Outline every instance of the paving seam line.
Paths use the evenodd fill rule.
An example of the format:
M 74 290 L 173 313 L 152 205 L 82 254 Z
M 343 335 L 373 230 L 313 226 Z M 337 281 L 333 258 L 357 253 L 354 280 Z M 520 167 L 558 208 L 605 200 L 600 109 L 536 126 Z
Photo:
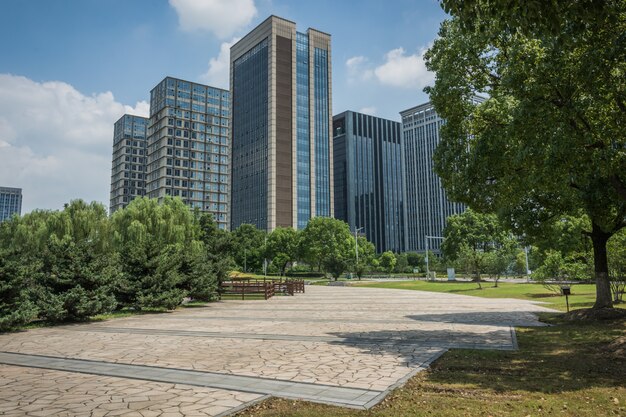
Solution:
M 358 403 L 357 398 L 365 394 L 378 394 L 382 391 L 322 384 L 315 384 L 274 379 L 207 372 L 191 370 L 113 363 L 80 359 L 62 358 L 40 355 L 34 355 L 11 352 L 0 352 L 0 363 L 8 365 L 86 374 L 157 382 L 162 383 L 187 385 L 273 396 L 291 399 L 296 399 L 327 404 L 352 408 L 363 409 L 364 405 Z M 51 359 L 58 362 L 75 363 L 89 363 L 108 366 L 112 369 L 117 368 L 140 368 L 144 370 L 157 369 L 166 372 L 183 372 L 189 374 L 201 376 L 204 374 L 225 379 L 251 380 L 270 385 L 288 384 L 292 386 L 301 386 L 314 387 L 320 389 L 320 393 L 324 391 L 355 391 L 355 400 L 337 398 L 330 395 L 326 397 L 315 394 L 300 394 L 296 392 L 283 395 L 280 388 L 252 389 L 248 385 L 242 386 L 227 386 L 223 383 L 208 383 L 196 382 L 188 379 L 183 382 L 150 375 L 136 375 L 125 373 L 121 376 L 119 372 L 112 371 L 84 370 L 73 367 L 68 369 L 61 365 L 49 365 L 38 363 L 24 363 L 20 361 L 8 361 L 1 358 L 2 354 L 21 356 L 25 359 L 32 357 L 43 359 Z
M 197 331 L 162 330 L 158 329 L 132 328 L 101 327 L 99 328 L 80 328 L 68 329 L 69 331 L 84 332 L 106 333 L 113 334 L 117 333 L 121 334 L 156 335 L 186 337 L 198 337 L 251 340 L 276 341 L 319 343 L 341 343 L 349 345 L 385 345 L 402 346 L 419 344 L 421 347 L 448 348 L 486 349 L 505 350 L 516 350 L 515 345 L 511 346 L 502 345 L 498 346 L 494 346 L 485 344 L 467 345 L 456 343 L 451 345 L 450 343 L 435 343 L 419 340 L 412 338 L 401 339 L 357 337 L 349 337 L 345 338 L 330 336 L 288 335 L 254 334 L 243 333 L 235 334 L 230 332 L 226 333 Z M 514 332 L 511 340 L 514 342 Z M 509 334 L 512 328 L 509 325 Z

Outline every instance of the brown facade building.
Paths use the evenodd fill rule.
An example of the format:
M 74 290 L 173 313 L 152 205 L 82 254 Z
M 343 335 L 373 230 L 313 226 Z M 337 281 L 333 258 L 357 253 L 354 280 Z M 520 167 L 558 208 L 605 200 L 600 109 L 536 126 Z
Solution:
M 295 23 L 275 16 L 270 16 L 231 48 L 230 82 L 232 95 L 231 229 L 247 222 L 269 232 L 279 226 L 285 227 L 304 228 L 310 218 L 317 216 L 333 217 L 333 192 L 331 131 L 332 127 L 331 62 L 330 35 L 310 28 L 305 33 L 297 32 Z

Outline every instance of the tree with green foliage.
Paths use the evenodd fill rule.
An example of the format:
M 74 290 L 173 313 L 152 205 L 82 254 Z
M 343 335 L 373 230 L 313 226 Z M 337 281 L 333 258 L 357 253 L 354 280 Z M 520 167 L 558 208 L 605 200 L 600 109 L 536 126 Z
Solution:
M 588 260 L 582 259 L 572 255 L 564 256 L 563 253 L 557 250 L 548 250 L 545 254 L 544 263 L 532 273 L 533 280 L 541 283 L 547 288 L 557 293 L 560 293 L 560 286 L 571 281 L 583 281 L 588 279 L 592 275 L 591 264 Z
M 501 277 L 506 274 L 515 262 L 515 256 L 516 242 L 511 238 L 507 243 L 507 244 L 499 246 L 492 251 L 486 253 L 486 257 L 485 261 L 486 265 L 486 272 L 494 282 L 494 287 L 498 287 L 498 283 Z
M 271 260 L 272 264 L 274 264 L 280 273 L 280 276 L 285 275 L 285 271 L 288 265 L 296 260 L 298 253 L 300 236 L 298 231 L 290 227 L 278 227 L 268 235 L 266 249 L 266 258 Z
M 408 252 L 406 253 L 407 259 L 407 261 L 412 270 L 416 268 L 417 268 L 421 271 L 425 271 L 425 255 L 421 253 L 413 252 Z
M 513 271 L 517 277 L 527 276 L 526 261 L 526 252 L 522 249 L 518 249 L 514 256 L 515 256 L 513 267 Z
M 358 248 L 358 264 L 356 258 L 356 252 L 355 257 L 353 264 L 353 269 L 356 276 L 360 280 L 365 273 L 373 267 L 373 262 L 375 259 L 375 248 L 373 243 L 369 242 L 366 238 L 362 236 L 358 236 L 357 240 Z
M 36 307 L 38 318 L 50 321 L 75 320 L 114 310 L 117 304 L 113 292 L 121 277 L 120 266 L 116 254 L 111 250 L 108 220 L 105 207 L 98 203 L 88 204 L 81 200 L 75 200 L 65 206 L 63 211 L 36 211 L 21 218 L 14 219 L 3 229 L 6 234 L 3 244 L 10 254 L 7 263 L 30 262 L 28 266 L 13 269 L 17 279 L 23 280 L 24 290 L 30 294 L 30 300 Z
M 235 262 L 238 266 L 244 272 L 252 271 L 257 272 L 261 272 L 263 267 L 265 248 L 265 241 L 266 235 L 265 231 L 260 230 L 253 225 L 249 224 L 242 224 L 231 233 L 233 248 L 233 254 Z
M 300 241 L 300 252 L 304 260 L 310 265 L 315 265 L 321 270 L 332 275 L 335 280 L 346 270 L 354 255 L 354 239 L 347 224 L 340 220 L 327 217 L 316 217 L 311 219 L 302 233 Z
M 397 260 L 395 254 L 391 251 L 385 251 L 380 255 L 379 260 L 379 266 L 384 269 L 388 274 L 392 273 L 396 265 Z
M 435 254 L 432 250 L 428 250 L 427 255 L 428 253 L 428 262 L 426 262 L 426 254 L 424 254 L 424 271 L 428 270 L 431 274 L 433 271 L 440 272 L 445 272 L 446 268 L 446 262 L 450 262 L 439 254 Z M 428 263 L 428 268 L 426 268 L 426 263 Z
M 215 285 L 219 288 L 222 282 L 228 279 L 234 264 L 233 255 L 233 240 L 231 234 L 227 231 L 219 228 L 217 223 L 214 219 L 212 214 L 206 213 L 201 214 L 195 213 L 198 220 L 199 234 L 199 238 L 204 244 L 206 252 L 206 265 L 209 274 L 215 278 Z
M 590 221 L 590 228 L 585 232 L 593 244 L 596 297 L 594 308 L 610 307 L 612 302 L 608 278 L 607 241 L 626 225 L 626 139 L 623 127 L 626 123 L 626 44 L 622 39 L 626 29 L 626 2 L 619 0 L 600 2 L 543 2 L 536 0 L 513 5 L 492 0 L 443 0 L 443 6 L 453 17 L 442 23 L 438 38 L 426 55 L 427 67 L 436 73 L 436 84 L 427 90 L 438 114 L 446 120 L 435 156 L 435 168 L 451 198 L 481 212 L 495 212 L 518 235 L 525 235 L 529 240 L 543 236 L 546 226 L 566 215 L 578 216 L 582 211 Z M 473 99 L 475 94 L 489 95 L 485 101 L 478 103 Z
M 396 257 L 396 264 L 393 270 L 397 273 L 406 273 L 411 272 L 411 269 L 409 268 L 408 257 L 406 253 L 400 253 L 395 255 Z
M 10 330 L 20 326 L 26 324 L 37 317 L 38 311 L 36 304 L 32 302 L 31 297 L 32 285 L 31 281 L 34 274 L 39 268 L 39 260 L 17 254 L 15 251 L 8 248 L 0 248 L 0 332 Z M 3 225 L 9 222 L 16 221 L 13 219 L 0 224 L 0 241 L 4 241 L 7 236 L 3 232 Z
M 499 223 L 497 216 L 490 214 L 482 214 L 469 209 L 463 213 L 451 216 L 447 219 L 447 223 L 443 233 L 444 239 L 441 247 L 446 259 L 456 262 L 467 272 L 472 274 L 474 281 L 478 282 L 480 287 L 481 273 L 489 273 L 489 267 L 496 276 L 501 274 L 507 268 L 503 265 L 508 259 L 511 264 L 516 241 Z
M 189 288 L 189 267 L 183 267 L 185 256 L 201 256 L 205 249 L 203 244 L 199 239 L 199 229 L 191 210 L 178 198 L 166 198 L 160 203 L 155 199 L 140 198 L 134 200 L 125 208 L 114 213 L 111 218 L 115 246 L 120 254 L 123 273 L 123 277 L 117 289 L 118 302 L 122 305 L 137 309 L 150 308 L 162 308 L 173 309 L 189 294 L 185 287 Z
M 623 229 L 614 235 L 608 242 L 608 256 L 609 264 L 610 282 L 614 303 L 619 303 L 623 302 L 624 293 L 626 289 L 626 229 Z

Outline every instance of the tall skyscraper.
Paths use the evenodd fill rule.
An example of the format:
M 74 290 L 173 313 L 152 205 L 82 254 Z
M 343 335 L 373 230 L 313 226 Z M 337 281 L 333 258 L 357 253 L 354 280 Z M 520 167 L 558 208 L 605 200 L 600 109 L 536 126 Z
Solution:
M 295 23 L 275 16 L 271 16 L 231 47 L 230 81 L 233 98 L 231 226 L 235 228 L 244 223 L 255 224 L 258 228 L 270 231 L 281 225 L 303 229 L 310 218 L 317 216 L 333 216 L 333 194 L 331 130 L 332 123 L 331 98 L 331 58 L 330 35 L 310 28 L 305 33 L 297 32 Z
M 0 187 L 0 222 L 8 219 L 15 214 L 21 215 L 22 199 L 22 188 Z
M 125 114 L 114 124 L 114 131 L 110 199 L 110 214 L 128 205 L 134 198 L 144 196 L 146 192 L 145 184 L 146 178 L 146 136 L 148 119 L 143 117 Z
M 227 229 L 229 225 L 228 211 L 229 197 L 229 175 L 230 95 L 229 91 L 166 76 L 151 92 L 150 101 L 150 117 L 148 129 L 147 194 L 150 198 L 162 199 L 166 196 L 180 196 L 186 204 L 201 211 L 212 213 L 220 228 Z
M 440 140 L 439 131 L 444 121 L 436 113 L 431 103 L 426 103 L 401 112 L 403 139 L 403 150 L 405 161 L 406 209 L 406 246 L 408 251 L 426 251 L 426 236 L 441 237 L 448 217 L 452 215 L 462 213 L 467 208 L 462 204 L 449 201 L 438 177 L 433 168 L 433 154 Z M 441 239 L 428 239 L 428 248 L 436 253 L 440 251 Z
M 404 207 L 401 148 L 401 127 L 400 123 L 351 111 L 347 111 L 333 117 L 334 194 L 335 217 L 348 223 L 352 231 L 361 229 L 369 240 L 374 244 L 378 253 L 390 250 L 397 252 L 404 252 Z

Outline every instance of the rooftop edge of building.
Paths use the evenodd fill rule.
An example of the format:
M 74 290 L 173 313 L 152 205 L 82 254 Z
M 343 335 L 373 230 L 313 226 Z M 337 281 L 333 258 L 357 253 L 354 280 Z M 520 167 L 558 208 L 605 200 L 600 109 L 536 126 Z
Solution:
M 431 101 L 427 101 L 426 103 L 420 104 L 399 112 L 403 118 L 405 114 L 410 113 L 427 108 L 433 106 Z M 480 102 L 487 100 L 487 98 L 476 94 L 475 93 L 472 97 L 472 99 L 473 99 Z
M 281 20 L 288 23 L 292 24 L 297 27 L 297 23 L 291 20 L 272 14 L 258 24 L 252 29 L 247 32 L 243 37 L 236 42 L 230 47 L 231 51 L 234 48 L 248 37 L 252 33 L 265 24 L 269 21 L 275 19 Z M 309 27 L 306 31 L 314 31 L 327 36 L 330 37 L 332 36 L 328 33 L 314 28 Z
M 358 114 L 371 117 L 377 119 L 389 121 L 391 122 L 400 124 L 401 122 L 387 118 L 369 114 L 357 111 L 351 110 L 346 110 L 341 112 L 334 115 L 333 116 L 333 120 L 335 120 L 345 116 L 350 113 L 354 114 Z
M 174 79 L 172 80 L 187 82 L 192 84 L 199 85 L 204 87 L 208 87 L 223 91 L 229 92 L 230 90 L 226 88 L 223 88 L 210 85 L 193 81 L 185 79 L 172 76 L 165 76 L 165 77 L 155 84 L 155 85 L 150 91 L 151 94 L 161 83 L 168 79 Z
M 115 123 L 116 124 L 123 120 L 124 118 L 128 116 L 136 118 L 144 119 L 148 120 L 149 118 L 150 117 L 136 115 L 134 114 L 128 113 L 124 113 L 120 118 L 119 117 Z
M 0 187 L 0 192 L 20 192 L 20 193 L 24 190 L 21 188 L 14 187 L 0 186 Z

